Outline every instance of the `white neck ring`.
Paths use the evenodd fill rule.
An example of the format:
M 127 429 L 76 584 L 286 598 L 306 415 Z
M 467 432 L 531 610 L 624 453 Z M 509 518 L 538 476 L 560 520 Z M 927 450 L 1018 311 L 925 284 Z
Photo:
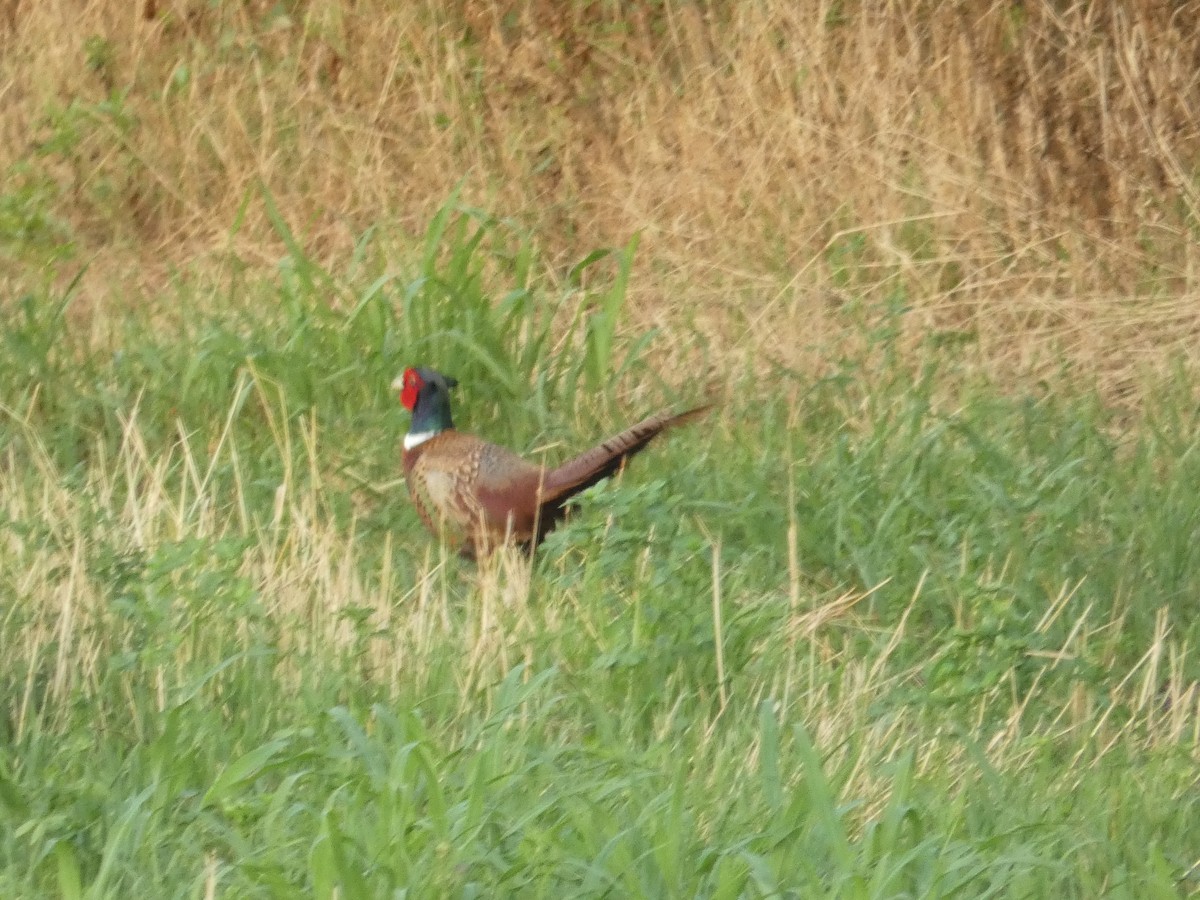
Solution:
M 405 435 L 403 442 L 403 446 L 405 450 L 410 450 L 429 440 L 438 433 L 434 431 L 427 431 L 418 433 L 410 432 Z

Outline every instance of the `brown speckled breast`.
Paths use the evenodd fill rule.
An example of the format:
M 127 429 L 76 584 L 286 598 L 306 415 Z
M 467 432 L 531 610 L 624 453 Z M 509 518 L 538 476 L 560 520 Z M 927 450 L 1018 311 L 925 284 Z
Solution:
M 529 539 L 536 514 L 537 486 L 542 470 L 504 448 L 464 433 L 447 430 L 403 453 L 404 471 L 410 495 L 424 523 L 430 531 L 460 545 L 469 553 L 476 553 L 509 538 L 522 542 Z

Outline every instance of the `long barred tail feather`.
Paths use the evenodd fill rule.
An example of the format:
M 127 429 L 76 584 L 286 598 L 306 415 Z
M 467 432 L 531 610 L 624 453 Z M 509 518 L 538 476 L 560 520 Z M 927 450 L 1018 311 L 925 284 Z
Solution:
M 565 503 L 569 498 L 617 472 L 629 458 L 644 449 L 653 439 L 664 431 L 690 422 L 707 413 L 713 405 L 706 404 L 678 414 L 665 410 L 652 415 L 552 470 L 546 473 L 542 491 L 542 504 L 538 529 L 539 537 L 551 528 L 564 514 Z

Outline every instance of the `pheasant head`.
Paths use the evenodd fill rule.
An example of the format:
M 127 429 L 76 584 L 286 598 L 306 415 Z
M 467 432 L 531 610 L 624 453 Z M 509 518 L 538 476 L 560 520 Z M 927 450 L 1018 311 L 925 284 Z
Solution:
M 392 383 L 393 389 L 398 391 L 402 405 L 413 414 L 409 431 L 404 440 L 404 449 L 410 450 L 440 433 L 454 428 L 451 414 L 449 393 L 458 383 L 456 379 L 426 367 L 410 367 Z

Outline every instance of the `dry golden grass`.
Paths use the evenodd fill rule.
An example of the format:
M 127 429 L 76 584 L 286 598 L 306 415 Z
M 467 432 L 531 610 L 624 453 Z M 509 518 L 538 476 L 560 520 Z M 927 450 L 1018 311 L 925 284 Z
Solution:
M 1200 330 L 1197 272 L 1197 154 L 1200 149 L 1200 5 L 1193 3 L 895 3 L 861 6 L 819 1 L 728 4 L 556 3 L 202 2 L 8 2 L 0 6 L 0 155 L 9 192 L 37 185 L 90 266 L 84 293 L 111 294 L 114 281 L 152 293 L 175 266 L 216 273 L 229 253 L 263 268 L 281 255 L 255 186 L 263 182 L 314 255 L 336 269 L 362 231 L 377 224 L 401 246 L 460 182 L 465 200 L 526 223 L 555 267 L 643 230 L 633 304 L 638 328 L 653 323 L 682 339 L 685 320 L 713 335 L 739 328 L 730 362 L 764 356 L 817 371 L 830 348 L 851 335 L 856 300 L 873 309 L 898 296 L 914 310 L 904 321 L 912 341 L 939 330 L 971 333 L 987 368 L 1045 371 L 1066 360 L 1117 385 L 1176 350 L 1188 350 Z M 688 352 L 680 338 L 666 352 Z

